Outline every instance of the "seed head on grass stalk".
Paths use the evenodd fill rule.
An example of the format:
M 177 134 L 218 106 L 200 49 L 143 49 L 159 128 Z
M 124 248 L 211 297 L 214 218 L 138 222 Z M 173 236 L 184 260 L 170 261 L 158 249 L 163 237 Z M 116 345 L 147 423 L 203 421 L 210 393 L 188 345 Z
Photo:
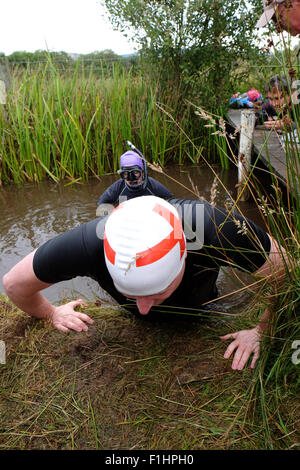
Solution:
M 282 196 L 282 191 L 278 186 L 277 178 L 272 174 L 273 182 L 272 186 L 275 196 L 272 203 L 270 196 L 266 196 L 258 186 L 257 188 L 256 199 L 259 208 L 264 216 L 267 225 L 274 238 L 285 249 L 286 280 L 277 289 L 274 295 L 273 322 L 264 343 L 263 354 L 260 366 L 260 379 L 253 379 L 255 384 L 255 394 L 258 398 L 258 402 L 264 411 L 264 418 L 265 427 L 269 430 L 265 437 L 269 449 L 275 446 L 271 431 L 275 421 L 279 422 L 284 434 L 288 435 L 293 424 L 287 417 L 290 412 L 284 410 L 284 397 L 288 396 L 291 401 L 296 390 L 292 383 L 297 381 L 298 372 L 291 360 L 293 351 L 292 347 L 293 341 L 300 337 L 299 309 L 300 305 L 299 290 L 299 248 L 300 244 L 299 233 L 300 202 L 299 193 L 297 189 L 295 175 L 299 158 L 287 146 L 285 150 L 287 160 L 288 182 L 287 195 L 287 203 Z M 291 384 L 288 393 L 286 387 L 287 381 Z M 300 135 L 297 122 L 297 134 Z M 293 160 L 292 166 L 288 163 Z
M 275 447 L 274 436 L 274 427 L 276 420 L 280 422 L 281 428 L 288 434 L 288 425 L 281 412 L 284 393 L 284 385 L 288 377 L 294 377 L 296 372 L 291 363 L 291 339 L 300 338 L 300 324 L 297 313 L 300 307 L 299 288 L 299 235 L 300 201 L 296 174 L 299 167 L 299 147 L 292 145 L 287 141 L 285 150 L 286 154 L 288 175 L 287 204 L 278 183 L 278 180 L 270 168 L 269 173 L 273 180 L 272 187 L 275 195 L 265 192 L 251 171 L 247 184 L 251 195 L 266 222 L 269 232 L 283 248 L 281 252 L 286 270 L 286 279 L 272 294 L 274 305 L 273 323 L 264 338 L 261 359 L 252 379 L 250 387 L 244 397 L 245 403 L 249 402 L 248 413 L 261 413 L 265 432 L 265 446 L 270 449 Z M 260 290 L 259 297 L 256 296 L 256 305 L 249 312 L 253 318 L 257 318 L 266 308 L 266 295 L 268 295 L 269 288 L 266 283 Z M 209 122 L 207 125 L 210 130 L 215 126 L 215 118 L 200 109 L 198 115 Z M 300 124 L 296 122 L 298 136 L 300 136 Z M 243 231 L 247 228 L 240 225 L 239 230 Z M 257 302 L 261 304 L 258 313 Z M 268 137 L 265 144 L 267 149 L 268 143 Z M 214 134 L 219 137 L 219 132 Z

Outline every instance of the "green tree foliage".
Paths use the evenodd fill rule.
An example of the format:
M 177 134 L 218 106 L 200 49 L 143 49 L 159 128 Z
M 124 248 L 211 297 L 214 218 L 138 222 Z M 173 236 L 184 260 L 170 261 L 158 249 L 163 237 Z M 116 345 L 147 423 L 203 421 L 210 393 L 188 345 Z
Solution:
M 110 20 L 115 28 L 132 37 L 141 47 L 141 54 L 152 67 L 156 65 L 155 73 L 159 72 L 162 83 L 179 87 L 190 96 L 196 95 L 214 108 L 233 88 L 231 73 L 236 67 L 238 62 L 258 56 L 259 51 L 255 43 L 255 24 L 262 8 L 260 0 L 153 0 L 149 2 L 141 0 L 102 0 L 108 11 Z
M 32 67 L 46 64 L 52 63 L 57 70 L 74 70 L 79 61 L 80 68 L 90 70 L 104 72 L 110 75 L 116 62 L 128 68 L 136 68 L 139 60 L 139 54 L 133 54 L 126 56 L 121 56 L 109 49 L 101 51 L 96 51 L 86 54 L 77 54 L 75 53 L 69 54 L 63 51 L 57 52 L 51 52 L 42 50 L 38 50 L 33 53 L 25 51 L 16 51 L 6 57 L 5 54 L 0 52 L 0 62 L 3 60 L 7 61 L 11 67 L 25 69 L 29 67 L 32 71 Z
M 97 70 L 103 72 L 107 75 L 111 74 L 116 63 L 120 64 L 124 66 L 128 69 L 134 67 L 137 63 L 138 57 L 134 55 L 125 56 L 121 56 L 109 49 L 101 51 L 95 51 L 91 53 L 87 54 L 83 54 L 79 55 L 78 59 L 80 60 L 81 65 L 87 66 L 95 71 Z
M 26 67 L 29 64 L 33 64 L 48 63 L 49 59 L 53 62 L 63 64 L 71 64 L 72 60 L 68 53 L 62 51 L 60 52 L 50 52 L 42 50 L 38 50 L 34 52 L 20 51 L 16 51 L 11 54 L 7 57 L 8 62 L 12 65 L 17 65 Z
M 87 54 L 81 54 L 79 57 L 85 62 L 101 60 L 112 61 L 116 61 L 121 59 L 121 57 L 113 51 L 109 49 L 105 49 L 107 50 L 99 51 L 95 51 L 91 53 Z

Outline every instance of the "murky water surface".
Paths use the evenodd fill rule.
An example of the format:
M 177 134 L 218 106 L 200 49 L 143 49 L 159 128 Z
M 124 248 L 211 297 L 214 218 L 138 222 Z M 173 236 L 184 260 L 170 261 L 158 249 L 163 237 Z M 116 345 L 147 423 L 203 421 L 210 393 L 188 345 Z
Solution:
M 0 189 L 1 212 L 0 241 L 0 279 L 14 265 L 30 252 L 55 235 L 73 228 L 92 219 L 96 216 L 96 201 L 104 190 L 111 184 L 118 179 L 118 175 L 107 175 L 100 180 L 95 179 L 83 184 L 75 184 L 69 185 L 65 182 L 58 185 L 49 182 L 45 182 L 38 185 L 27 184 L 21 187 L 11 186 Z M 165 171 L 171 178 L 158 173 L 149 172 L 151 176 L 158 180 L 172 191 L 175 197 L 193 199 L 198 197 L 192 192 L 197 188 L 200 195 L 210 202 L 211 188 L 214 176 L 210 169 L 199 166 L 173 166 Z M 60 283 L 52 286 L 44 291 L 45 296 L 52 302 L 58 302 L 65 298 L 84 296 L 89 299 L 99 298 L 109 300 L 97 283 L 87 278 L 77 278 L 74 280 Z M 229 196 L 235 197 L 236 193 L 237 174 L 235 170 L 221 171 L 215 168 L 227 190 L 219 184 L 216 201 L 218 205 L 224 206 Z M 221 307 L 225 312 L 237 308 L 245 302 L 247 295 L 243 292 L 222 300 Z M 263 223 L 253 203 L 244 203 L 240 205 L 243 214 L 263 227 Z M 236 290 L 236 283 L 221 274 L 219 281 L 219 291 L 221 295 L 232 290 Z M 0 292 L 5 292 L 1 281 L 0 286 Z

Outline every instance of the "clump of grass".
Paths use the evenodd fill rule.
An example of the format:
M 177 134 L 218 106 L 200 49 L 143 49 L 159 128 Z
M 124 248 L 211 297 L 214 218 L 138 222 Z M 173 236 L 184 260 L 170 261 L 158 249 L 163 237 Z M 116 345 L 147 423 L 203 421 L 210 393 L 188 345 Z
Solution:
M 293 363 L 292 359 L 293 351 L 293 343 L 300 340 L 299 308 L 300 304 L 299 288 L 300 270 L 299 256 L 300 250 L 300 199 L 299 182 L 300 154 L 299 150 L 300 134 L 300 122 L 296 120 L 296 129 L 292 132 L 287 127 L 278 138 L 282 140 L 286 158 L 286 188 L 283 188 L 272 168 L 271 160 L 266 170 L 270 180 L 270 185 L 264 188 L 255 175 L 255 167 L 259 160 L 259 154 L 253 163 L 250 174 L 245 186 L 261 214 L 268 231 L 283 249 L 281 253 L 283 264 L 285 268 L 285 278 L 272 287 L 266 283 L 260 290 L 260 295 L 256 296 L 258 304 L 249 312 L 257 323 L 267 304 L 266 295 L 273 305 L 272 324 L 264 338 L 261 359 L 253 377 L 246 395 L 248 402 L 248 416 L 255 420 L 260 415 L 264 429 L 264 434 L 263 438 L 266 448 L 272 449 L 277 448 L 284 439 L 290 436 L 289 432 L 290 426 L 297 427 L 299 420 L 299 406 L 293 410 L 289 409 L 289 404 L 298 395 L 299 383 L 299 364 Z M 207 126 L 214 130 L 217 124 L 216 116 L 208 113 L 196 107 L 199 116 L 208 122 Z M 236 156 L 233 152 L 228 157 L 233 164 L 237 164 Z M 288 75 L 289 71 L 283 62 L 280 70 Z M 231 136 L 223 133 L 229 149 Z M 239 207 L 239 197 L 232 204 L 233 209 Z M 263 148 L 268 149 L 268 133 Z M 291 444 L 296 448 L 300 443 Z M 296 434 L 295 430 L 291 432 Z
M 158 323 L 136 318 L 121 310 L 103 308 L 90 304 L 87 311 L 96 321 L 87 333 L 64 335 L 51 327 L 48 323 L 33 319 L 22 313 L 2 296 L 0 305 L 1 325 L 0 337 L 6 342 L 7 350 L 6 365 L 0 365 L 0 378 L 1 384 L 0 449 L 187 449 L 255 449 L 264 448 L 262 427 L 259 419 L 248 420 L 245 413 L 249 404 L 246 399 L 251 372 L 246 370 L 242 373 L 233 375 L 228 362 L 223 359 L 224 344 L 217 338 L 226 325 L 188 319 Z M 293 436 L 278 441 L 278 448 L 284 448 L 297 442 L 296 430 Z

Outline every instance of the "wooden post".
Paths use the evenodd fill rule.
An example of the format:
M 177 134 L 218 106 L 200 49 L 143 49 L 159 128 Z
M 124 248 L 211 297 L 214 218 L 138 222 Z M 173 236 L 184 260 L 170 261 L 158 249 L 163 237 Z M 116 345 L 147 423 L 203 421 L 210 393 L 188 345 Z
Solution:
M 6 103 L 6 86 L 4 80 L 1 79 L 1 76 L 0 78 L 0 105 L 5 105 Z
M 240 140 L 238 162 L 238 195 L 241 201 L 246 201 L 249 197 L 249 191 L 246 185 L 247 179 L 249 175 L 251 166 L 251 157 L 253 140 L 253 136 L 255 124 L 255 113 L 253 109 L 241 110 L 241 123 Z
M 3 122 L 8 120 L 7 119 L 6 110 L 5 108 L 7 96 L 7 92 L 10 87 L 10 77 L 8 64 L 7 60 L 1 58 L 0 61 L 0 107 L 2 115 L 2 118 Z M 4 133 L 0 132 L 1 139 L 1 143 L 3 146 L 4 142 Z
M 6 86 L 6 90 L 8 90 L 10 88 L 11 82 L 10 72 L 8 60 L 4 57 L 5 58 L 0 57 L 0 80 L 4 81 Z
M 2 114 L 4 118 L 4 106 L 6 103 L 6 88 L 5 81 L 0 78 L 0 105 L 2 105 Z
M 1 78 L 1 74 L 0 76 L 0 107 L 2 116 L 0 119 L 4 122 L 6 119 L 5 105 L 6 103 L 6 88 L 5 81 Z M 2 131 L 2 130 L 0 131 L 1 141 L 0 139 L 1 145 L 4 145 L 4 134 Z M 1 181 L 0 184 L 1 186 Z M 1 128 L 2 126 L 0 128 L 1 129 Z

